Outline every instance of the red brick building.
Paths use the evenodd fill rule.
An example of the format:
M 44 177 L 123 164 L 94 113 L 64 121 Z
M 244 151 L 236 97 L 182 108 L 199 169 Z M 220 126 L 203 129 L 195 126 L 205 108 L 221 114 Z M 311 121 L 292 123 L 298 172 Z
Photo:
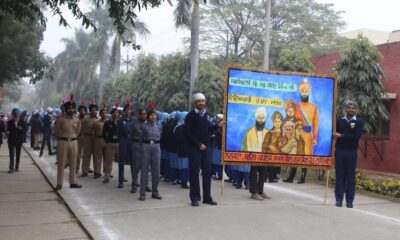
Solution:
M 386 93 L 387 105 L 390 115 L 390 121 L 382 124 L 379 136 L 373 137 L 364 136 L 360 142 L 358 168 L 378 172 L 400 174 L 400 88 L 400 42 L 386 43 L 376 46 L 383 56 L 381 63 L 383 67 L 385 75 L 383 81 Z M 316 73 L 330 73 L 340 58 L 339 53 L 332 53 L 313 57 L 312 61 L 316 68 Z

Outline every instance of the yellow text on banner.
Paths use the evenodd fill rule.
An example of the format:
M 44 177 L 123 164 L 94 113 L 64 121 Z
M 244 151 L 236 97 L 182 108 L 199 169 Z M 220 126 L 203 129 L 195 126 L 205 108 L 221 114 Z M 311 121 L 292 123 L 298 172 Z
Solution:
M 232 94 L 228 94 L 228 102 L 232 103 L 243 104 L 258 105 L 262 106 L 279 107 L 283 107 L 284 103 L 281 99 L 271 98 L 265 98 L 252 96 L 240 95 Z

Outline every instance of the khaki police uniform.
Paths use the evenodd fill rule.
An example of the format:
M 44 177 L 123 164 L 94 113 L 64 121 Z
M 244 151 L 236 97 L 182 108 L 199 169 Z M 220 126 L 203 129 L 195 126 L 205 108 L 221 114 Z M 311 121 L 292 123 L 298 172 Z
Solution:
M 62 186 L 64 177 L 64 166 L 68 161 L 70 165 L 70 169 L 69 178 L 70 184 L 76 184 L 76 174 L 74 170 L 76 168 L 77 150 L 77 137 L 81 126 L 80 122 L 77 118 L 64 115 L 56 119 L 55 124 L 55 134 L 58 138 L 57 155 L 57 160 L 58 164 L 57 169 L 57 184 Z
M 86 174 L 89 172 L 90 164 L 90 160 L 93 155 L 93 166 L 96 170 L 97 164 L 95 152 L 95 138 L 96 140 L 94 133 L 94 123 L 100 118 L 96 117 L 89 116 L 82 120 L 81 127 L 81 134 L 83 138 L 83 155 L 82 170 L 82 174 Z
M 102 136 L 103 131 L 103 127 L 106 120 L 103 120 L 99 119 L 99 120 L 95 122 L 93 126 L 94 130 L 95 142 L 95 157 L 96 163 L 94 163 L 94 174 L 96 175 L 100 175 L 101 173 L 101 168 L 103 160 L 105 157 L 105 142 Z
M 83 159 L 83 139 L 84 139 L 82 135 L 81 131 L 80 131 L 77 138 L 78 147 L 77 154 L 76 169 L 76 173 L 78 173 L 80 168 L 81 162 L 82 157 Z M 86 118 L 79 118 L 80 123 L 82 126 L 82 121 Z

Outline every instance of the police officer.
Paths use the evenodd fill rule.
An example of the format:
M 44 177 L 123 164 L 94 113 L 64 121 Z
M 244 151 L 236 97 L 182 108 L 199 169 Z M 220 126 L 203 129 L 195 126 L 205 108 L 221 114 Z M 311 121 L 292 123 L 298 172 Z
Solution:
M 157 116 L 155 110 L 151 109 L 147 111 L 148 121 L 144 124 L 140 128 L 142 132 L 143 140 L 143 156 L 141 164 L 142 170 L 141 174 L 140 189 L 140 200 L 143 201 L 146 199 L 146 189 L 148 178 L 148 171 L 149 167 L 151 168 L 152 184 L 152 198 L 161 200 L 162 198 L 159 193 L 158 188 L 160 172 L 160 141 L 162 128 L 157 121 Z
M 185 119 L 185 132 L 190 144 L 189 151 L 189 172 L 190 192 L 191 206 L 199 206 L 199 202 L 201 199 L 199 177 L 199 173 L 200 167 L 202 172 L 203 192 L 203 204 L 217 205 L 217 202 L 213 201 L 211 194 L 211 164 L 208 158 L 206 149 L 209 144 L 209 133 L 211 129 L 209 129 L 208 115 L 205 108 L 206 100 L 205 96 L 201 93 L 196 93 L 193 97 L 195 105 L 195 109 L 189 112 Z
M 90 162 L 92 155 L 93 157 L 93 165 L 96 170 L 97 168 L 97 164 L 95 152 L 95 140 L 96 138 L 94 134 L 94 124 L 98 119 L 97 115 L 98 111 L 98 106 L 93 100 L 92 102 L 89 106 L 90 116 L 86 117 L 83 121 L 82 119 L 81 133 L 83 137 L 83 154 L 82 171 L 82 175 L 80 176 L 84 177 L 88 176 L 89 171 L 90 167 Z
M 115 157 L 115 155 L 118 150 L 118 145 L 119 141 L 118 132 L 119 128 L 118 127 L 118 122 L 119 114 L 117 108 L 113 108 L 110 113 L 111 115 L 111 119 L 105 122 L 103 127 L 103 131 L 102 135 L 106 145 L 105 150 L 105 155 L 103 167 L 103 171 L 105 176 L 103 183 L 109 183 L 109 180 L 111 176 L 113 161 Z
M 342 118 L 338 118 L 336 122 L 336 131 L 333 135 L 336 140 L 335 165 L 335 173 L 336 177 L 335 188 L 336 207 L 342 207 L 343 198 L 345 192 L 346 206 L 349 208 L 353 208 L 353 204 L 355 193 L 355 177 L 358 143 L 363 133 L 364 123 L 362 119 L 356 116 L 357 110 L 357 103 L 353 101 L 347 101 L 346 106 L 346 115 Z
M 76 169 L 76 173 L 78 173 L 80 168 L 81 162 L 81 160 L 83 156 L 83 148 L 84 138 L 82 135 L 81 131 L 80 131 L 77 138 L 78 147 L 77 156 Z M 83 99 L 81 103 L 78 107 L 78 118 L 81 124 L 83 123 L 81 122 L 85 119 L 87 112 L 87 108 Z
M 101 168 L 103 160 L 105 157 L 105 141 L 104 141 L 102 133 L 103 133 L 103 128 L 104 124 L 107 120 L 107 113 L 105 107 L 104 108 L 100 110 L 100 119 L 94 123 L 93 128 L 94 128 L 95 142 L 95 146 L 96 164 L 94 164 L 95 168 L 94 169 L 94 178 L 96 179 L 100 177 L 101 175 Z
M 131 164 L 131 172 L 133 171 L 132 168 L 135 169 L 135 166 L 132 166 L 132 143 L 131 134 L 136 123 L 136 120 L 132 116 L 132 108 L 129 102 L 123 107 L 123 114 L 122 118 L 118 122 L 119 131 L 118 129 L 119 139 L 119 153 L 118 166 L 119 170 L 118 179 L 119 181 L 118 188 L 123 188 L 123 182 L 125 182 L 124 173 L 124 168 L 125 164 Z
M 77 184 L 76 179 L 76 175 L 75 171 L 76 167 L 77 151 L 77 137 L 79 132 L 80 126 L 80 122 L 74 115 L 76 104 L 71 100 L 64 103 L 64 108 L 65 114 L 56 119 L 55 126 L 55 134 L 58 138 L 58 142 L 57 159 L 58 163 L 57 168 L 57 185 L 56 190 L 61 190 L 64 178 L 64 166 L 68 161 L 70 165 L 69 180 L 70 184 L 70 188 L 81 188 L 81 185 Z
M 47 109 L 47 113 L 44 117 L 43 120 L 43 134 L 42 143 L 40 151 L 39 157 L 42 157 L 44 148 L 46 143 L 47 143 L 49 155 L 54 155 L 54 153 L 52 151 L 51 142 L 50 140 L 52 132 L 53 114 L 53 109 L 50 107 L 48 107 Z

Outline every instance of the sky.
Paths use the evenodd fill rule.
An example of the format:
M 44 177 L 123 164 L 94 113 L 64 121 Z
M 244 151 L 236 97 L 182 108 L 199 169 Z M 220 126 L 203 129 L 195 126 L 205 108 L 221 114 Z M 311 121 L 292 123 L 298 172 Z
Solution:
M 316 0 L 316 2 L 334 4 L 334 9 L 338 11 L 345 11 L 342 15 L 345 22 L 347 22 L 347 26 L 344 31 L 366 28 L 391 32 L 395 30 L 400 30 L 400 13 L 399 15 L 400 4 L 400 0 L 382 0 L 378 1 L 368 0 Z M 165 1 L 159 8 L 153 9 L 139 13 L 139 18 L 146 23 L 152 34 L 145 39 L 138 39 L 138 43 L 142 46 L 141 52 L 154 53 L 161 55 L 184 49 L 182 39 L 190 36 L 189 31 L 181 30 L 176 30 L 173 21 L 173 12 L 174 8 Z M 64 44 L 59 41 L 63 38 L 71 38 L 74 34 L 74 28 L 80 27 L 80 20 L 75 20 L 68 11 L 64 11 L 71 28 L 67 28 L 58 25 L 58 17 L 54 16 L 48 15 L 47 29 L 44 34 L 44 39 L 41 46 L 41 50 L 45 51 L 48 56 L 53 57 L 64 50 Z M 136 55 L 140 53 L 139 51 L 134 52 L 130 50 L 129 55 Z M 123 55 L 126 56 L 126 49 Z

